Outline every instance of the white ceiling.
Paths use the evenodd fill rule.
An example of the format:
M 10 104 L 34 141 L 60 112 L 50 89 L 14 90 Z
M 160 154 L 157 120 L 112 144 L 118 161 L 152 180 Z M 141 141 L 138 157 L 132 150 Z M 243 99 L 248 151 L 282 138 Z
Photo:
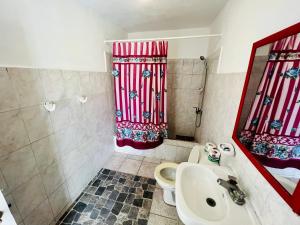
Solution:
M 117 25 L 118 25 L 128 32 L 133 32 L 155 30 L 163 30 L 178 29 L 200 27 L 205 27 L 210 25 L 219 12 L 224 6 L 227 0 L 79 0 L 84 4 L 92 8 L 101 15 Z

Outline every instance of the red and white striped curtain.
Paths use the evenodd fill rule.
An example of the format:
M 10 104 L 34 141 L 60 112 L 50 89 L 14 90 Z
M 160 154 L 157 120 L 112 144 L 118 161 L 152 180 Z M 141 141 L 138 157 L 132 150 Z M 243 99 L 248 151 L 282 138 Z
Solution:
M 257 91 L 256 96 L 244 128 L 241 134 L 240 140 L 250 148 L 252 152 L 261 162 L 267 166 L 278 168 L 294 167 L 300 169 L 300 125 L 299 127 L 300 118 L 300 34 L 285 38 L 274 43 L 271 49 L 262 79 Z
M 147 149 L 155 147 L 162 143 L 163 138 L 167 136 L 167 71 L 167 57 L 168 43 L 164 41 L 150 41 L 148 42 L 133 42 L 113 43 L 113 68 L 115 100 L 116 128 L 117 146 L 123 146 L 128 145 L 138 149 Z

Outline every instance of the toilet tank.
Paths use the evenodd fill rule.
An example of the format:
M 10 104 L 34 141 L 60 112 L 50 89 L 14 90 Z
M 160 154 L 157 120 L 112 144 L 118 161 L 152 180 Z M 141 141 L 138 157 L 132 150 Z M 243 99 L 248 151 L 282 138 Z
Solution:
M 201 146 L 199 145 L 197 145 L 193 147 L 190 153 L 188 160 L 188 162 L 193 163 L 198 163 L 200 159 L 201 155 L 200 156 Z

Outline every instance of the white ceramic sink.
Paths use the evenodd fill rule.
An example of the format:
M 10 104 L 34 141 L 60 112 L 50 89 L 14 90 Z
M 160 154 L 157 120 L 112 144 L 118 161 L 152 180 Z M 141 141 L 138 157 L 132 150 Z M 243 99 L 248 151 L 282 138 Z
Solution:
M 224 167 L 187 163 L 182 163 L 177 167 L 176 176 L 176 186 L 175 191 L 176 195 L 176 207 L 180 218 L 185 225 L 254 225 L 246 207 L 247 204 L 240 206 L 234 203 L 225 189 L 217 183 L 217 179 L 220 178 L 227 180 L 230 173 L 228 169 Z
M 1 191 L 0 192 L 0 211 L 4 212 L 3 213 L 3 215 L 1 219 L 2 219 L 2 222 L 0 222 L 1 225 L 17 225 L 11 213 L 7 204 L 3 195 Z

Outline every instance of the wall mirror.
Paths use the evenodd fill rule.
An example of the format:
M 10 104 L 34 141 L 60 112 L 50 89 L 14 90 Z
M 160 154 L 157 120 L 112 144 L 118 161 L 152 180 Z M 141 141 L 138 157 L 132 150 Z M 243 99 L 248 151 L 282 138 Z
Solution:
M 254 43 L 252 50 L 244 87 L 234 130 L 233 138 L 238 145 L 259 171 L 297 214 L 300 214 L 300 103 L 300 23 L 299 23 Z

